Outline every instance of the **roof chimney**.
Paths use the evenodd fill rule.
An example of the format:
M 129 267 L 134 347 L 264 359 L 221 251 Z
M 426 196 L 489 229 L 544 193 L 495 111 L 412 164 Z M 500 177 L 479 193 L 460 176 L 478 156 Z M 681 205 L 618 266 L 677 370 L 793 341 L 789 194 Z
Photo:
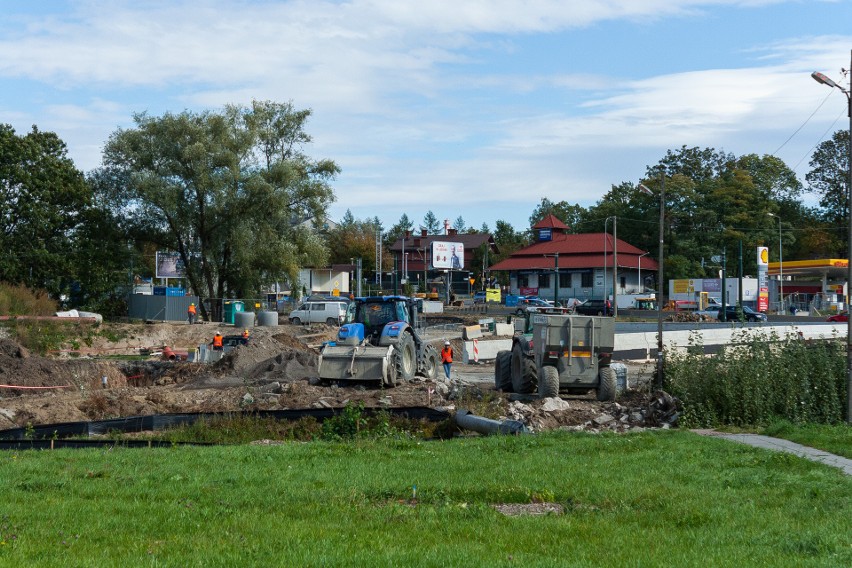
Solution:
M 423 228 L 421 230 L 421 236 L 424 237 L 428 235 L 428 233 L 427 229 Z
M 451 236 L 455 236 L 457 234 L 457 230 L 453 228 L 449 228 L 447 234 Z
M 445 218 L 444 223 L 444 234 L 447 235 L 449 234 L 450 224 L 449 220 Z

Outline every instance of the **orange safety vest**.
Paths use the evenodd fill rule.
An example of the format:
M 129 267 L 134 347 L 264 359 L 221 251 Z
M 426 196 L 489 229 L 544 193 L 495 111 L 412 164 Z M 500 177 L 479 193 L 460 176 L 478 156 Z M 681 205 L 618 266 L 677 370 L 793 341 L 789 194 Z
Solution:
M 249 339 L 249 332 L 248 330 L 244 330 L 242 334 L 242 337 L 247 339 L 248 337 Z
M 223 345 L 223 337 L 220 335 L 215 335 L 213 339 L 213 346 L 216 347 L 222 347 Z
M 188 313 L 191 314 L 195 315 L 196 313 L 196 308 L 194 305 L 190 305 L 188 308 Z
M 441 352 L 442 363 L 452 363 L 453 352 L 451 347 L 445 346 Z

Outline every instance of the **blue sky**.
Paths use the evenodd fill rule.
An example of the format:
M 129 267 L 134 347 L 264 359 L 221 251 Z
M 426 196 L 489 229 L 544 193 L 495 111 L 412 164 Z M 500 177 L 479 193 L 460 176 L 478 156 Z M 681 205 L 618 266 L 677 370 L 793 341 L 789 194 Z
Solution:
M 358 218 L 378 216 L 388 229 L 404 213 L 419 224 L 428 210 L 452 223 L 459 215 L 474 228 L 503 219 L 521 231 L 542 197 L 590 207 L 615 184 L 638 181 L 670 149 L 697 146 L 741 154 L 776 154 L 804 180 L 813 146 L 848 125 L 845 96 L 810 79 L 815 69 L 846 85 L 841 69 L 850 68 L 852 2 L 793 0 L 526 0 L 419 0 L 231 2 L 180 1 L 144 2 L 0 0 L 0 120 L 23 134 L 33 126 L 55 132 L 67 143 L 70 157 L 83 172 L 98 167 L 103 144 L 114 130 L 132 126 L 132 114 L 212 109 L 259 100 L 292 101 L 297 108 L 312 108 L 310 156 L 335 160 L 342 167 L 329 217 L 337 221 L 348 208 Z

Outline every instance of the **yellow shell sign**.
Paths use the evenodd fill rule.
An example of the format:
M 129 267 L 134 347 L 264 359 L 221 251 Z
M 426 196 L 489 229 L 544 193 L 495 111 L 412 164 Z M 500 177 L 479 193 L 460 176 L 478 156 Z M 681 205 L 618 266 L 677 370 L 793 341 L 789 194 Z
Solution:
M 758 247 L 758 265 L 763 266 L 767 266 L 769 261 L 768 258 L 768 247 Z

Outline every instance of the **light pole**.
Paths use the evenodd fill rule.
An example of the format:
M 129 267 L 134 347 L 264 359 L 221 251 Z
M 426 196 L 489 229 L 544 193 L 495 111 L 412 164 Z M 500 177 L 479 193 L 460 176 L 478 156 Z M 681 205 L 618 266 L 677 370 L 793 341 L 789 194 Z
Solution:
M 644 293 L 644 284 L 641 277 L 641 258 L 651 253 L 647 252 L 638 257 L 638 278 L 639 292 L 640 294 Z
M 614 216 L 610 216 L 605 219 L 604 242 L 604 252 L 603 265 L 604 269 L 603 282 L 603 299 L 605 303 L 608 298 L 607 291 L 607 263 L 606 256 L 609 238 L 609 236 L 607 228 L 609 220 L 612 219 L 615 227 L 616 217 Z M 613 291 L 615 294 L 615 277 L 613 277 Z M 614 242 L 612 247 L 615 248 Z
M 664 238 L 665 194 L 665 171 L 661 168 L 660 175 L 659 204 L 659 218 L 658 271 L 657 282 L 658 286 L 657 295 L 658 335 L 657 370 L 656 380 L 658 389 L 663 389 L 663 360 L 664 354 L 663 350 L 664 346 L 663 339 L 663 314 L 662 310 L 663 304 L 664 276 L 664 258 L 663 254 Z M 638 185 L 640 191 L 649 195 L 653 195 L 653 191 L 643 184 Z
M 846 306 L 848 310 L 852 281 L 852 95 L 849 90 L 839 85 L 823 74 L 818 72 L 813 72 L 811 76 L 818 82 L 826 85 L 832 88 L 836 88 L 843 92 L 847 99 L 847 103 L 849 122 L 849 143 L 847 159 L 847 167 L 849 171 L 849 180 L 847 190 L 847 220 L 848 224 L 847 259 Z M 852 424 L 852 319 L 847 318 L 847 422 Z M 848 75 L 850 71 L 846 70 L 843 75 Z M 852 61 L 852 55 L 849 60 Z
M 779 233 L 779 299 L 780 313 L 785 314 L 783 290 L 783 250 L 782 233 L 781 220 L 780 216 L 769 212 L 768 215 L 778 219 Z

